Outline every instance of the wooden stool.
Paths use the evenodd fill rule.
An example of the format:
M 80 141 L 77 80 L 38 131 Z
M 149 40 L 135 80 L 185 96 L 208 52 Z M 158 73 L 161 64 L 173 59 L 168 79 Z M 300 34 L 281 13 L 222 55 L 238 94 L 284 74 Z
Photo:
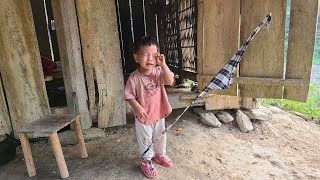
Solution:
M 49 136 L 53 149 L 59 169 L 62 178 L 67 178 L 69 175 L 66 163 L 64 157 L 59 139 L 57 132 L 58 131 L 68 125 L 72 122 L 74 123 L 75 129 L 76 134 L 80 148 L 81 158 L 85 158 L 88 156 L 84 141 L 84 140 L 80 123 L 80 115 L 70 114 L 52 114 L 33 122 L 22 128 L 17 131 L 19 135 L 26 164 L 29 176 L 31 177 L 36 175 L 36 172 L 31 151 L 30 144 L 27 135 L 29 133 L 40 133 L 49 135 Z

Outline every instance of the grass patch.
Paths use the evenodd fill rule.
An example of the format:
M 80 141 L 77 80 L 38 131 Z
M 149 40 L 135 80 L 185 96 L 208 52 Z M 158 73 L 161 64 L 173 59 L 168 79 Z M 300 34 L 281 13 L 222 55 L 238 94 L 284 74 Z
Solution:
M 315 82 L 310 84 L 310 89 L 308 98 L 306 103 L 303 103 L 295 101 L 283 99 L 261 99 L 263 103 L 279 107 L 284 109 L 301 113 L 306 115 L 310 117 L 315 116 L 319 119 L 320 119 L 320 89 Z

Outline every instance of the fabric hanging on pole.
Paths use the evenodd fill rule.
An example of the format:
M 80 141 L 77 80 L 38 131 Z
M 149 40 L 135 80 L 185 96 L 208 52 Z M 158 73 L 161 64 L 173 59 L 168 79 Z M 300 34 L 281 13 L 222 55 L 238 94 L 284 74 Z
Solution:
M 201 97 L 211 90 L 216 89 L 220 90 L 228 88 L 232 84 L 233 80 L 233 74 L 236 70 L 237 66 L 239 63 L 243 55 L 249 44 L 257 33 L 261 28 L 261 27 L 265 25 L 268 27 L 269 24 L 271 20 L 271 13 L 269 13 L 260 24 L 254 31 L 246 41 L 233 56 L 228 62 L 218 73 L 202 91 L 195 99 L 195 101 L 199 98 Z
M 192 102 L 191 104 L 187 106 L 181 114 L 176 118 L 174 122 L 169 125 L 154 142 L 151 143 L 148 147 L 143 153 L 141 157 L 143 157 L 156 142 L 174 125 L 189 108 L 191 105 L 196 103 L 199 99 L 199 98 L 203 96 L 211 90 L 215 89 L 220 90 L 230 87 L 233 81 L 233 74 L 236 70 L 237 66 L 239 63 L 243 55 L 249 44 L 255 36 L 264 25 L 267 27 L 271 21 L 271 17 L 272 13 L 269 13 L 263 20 L 256 28 L 254 31 L 246 41 L 233 56 L 228 62 L 218 73 L 202 91 L 197 96 Z

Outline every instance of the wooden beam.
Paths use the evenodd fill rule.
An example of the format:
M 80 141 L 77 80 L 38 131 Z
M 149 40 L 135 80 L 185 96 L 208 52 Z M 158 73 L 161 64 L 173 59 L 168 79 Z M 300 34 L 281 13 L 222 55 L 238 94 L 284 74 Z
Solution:
M 77 17 L 75 5 L 74 0 L 63 1 L 59 0 L 52 0 L 53 13 L 56 25 L 56 30 L 58 42 L 64 80 L 65 89 L 69 113 L 81 115 L 81 124 L 83 129 L 91 128 L 92 122 L 89 113 L 87 101 L 88 100 L 83 69 L 81 53 L 81 49 L 79 33 Z
M 271 86 L 283 86 L 298 87 L 302 87 L 304 86 L 304 82 L 303 79 L 290 79 L 272 78 L 265 78 L 247 77 L 234 77 L 234 84 L 248 85 L 252 85 Z M 199 75 L 199 79 L 203 79 L 203 81 L 210 81 L 213 77 L 214 76 L 206 75 Z
M 34 24 L 29 0 L 1 0 L 0 5 L 0 71 L 3 82 L 3 86 L 6 94 L 10 116 L 14 130 L 16 130 L 31 122 L 50 113 L 50 110 L 45 85 L 38 44 L 35 32 Z
M 310 0 L 306 1 L 296 0 L 291 0 L 290 26 L 288 48 L 288 52 L 285 78 L 299 78 L 304 80 L 306 86 L 300 87 L 284 87 L 284 93 L 283 98 L 288 99 L 304 102 L 307 100 L 312 66 L 314 48 L 315 44 L 315 37 L 317 25 L 318 11 L 318 7 L 319 3 L 318 0 Z
M 205 105 L 205 109 L 208 110 L 215 110 L 232 109 L 238 109 L 240 108 L 239 101 L 239 97 L 237 96 L 219 95 L 214 95 L 216 96 L 211 96 L 206 99 Z
M 298 87 L 302 87 L 304 86 L 304 82 L 303 79 L 289 79 L 271 78 L 263 78 L 245 77 L 235 77 L 234 79 L 234 83 L 241 84 L 259 85 L 264 86 L 289 86 Z
M 76 4 L 80 30 L 81 40 L 85 65 L 86 75 L 89 78 L 86 83 L 90 85 L 88 89 L 89 95 L 94 89 L 93 71 L 95 73 L 98 92 L 99 96 L 98 101 L 98 126 L 102 128 L 123 125 L 126 123 L 126 116 L 125 101 L 123 100 L 124 92 L 124 79 L 123 75 L 118 28 L 115 1 L 113 0 L 97 0 L 93 1 L 81 0 L 76 0 Z M 90 103 L 96 103 L 93 99 Z

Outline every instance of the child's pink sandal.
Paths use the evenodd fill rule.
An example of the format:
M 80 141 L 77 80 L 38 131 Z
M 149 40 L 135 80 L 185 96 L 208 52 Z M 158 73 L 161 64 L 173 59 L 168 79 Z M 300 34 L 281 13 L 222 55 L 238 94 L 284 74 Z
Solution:
M 170 167 L 174 164 L 173 163 L 170 158 L 166 155 L 165 154 L 163 155 L 156 155 L 154 158 L 155 161 L 160 164 L 166 167 Z
M 146 176 L 150 178 L 155 177 L 158 175 L 157 171 L 154 166 L 150 160 L 144 160 L 143 162 L 142 160 L 141 167 L 141 168 L 143 172 L 145 175 Z

